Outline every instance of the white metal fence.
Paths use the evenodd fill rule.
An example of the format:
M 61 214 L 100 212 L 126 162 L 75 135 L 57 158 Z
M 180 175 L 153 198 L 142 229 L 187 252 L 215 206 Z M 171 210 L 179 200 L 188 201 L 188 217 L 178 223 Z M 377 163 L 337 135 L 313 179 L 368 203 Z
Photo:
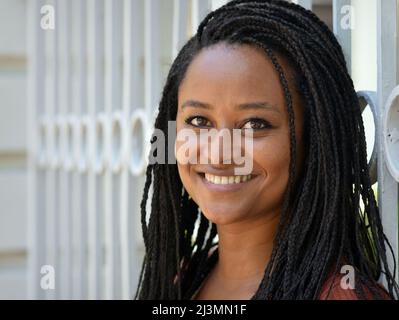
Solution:
M 29 137 L 29 285 L 31 298 L 82 298 L 97 299 L 132 298 L 136 285 L 143 252 L 139 211 L 147 146 L 143 145 L 144 137 L 148 139 L 165 77 L 173 58 L 207 12 L 227 1 L 186 0 L 30 0 L 28 13 L 29 23 L 29 87 L 28 126 Z M 397 28 L 396 0 L 385 0 L 378 3 L 377 25 L 373 26 L 378 31 L 378 85 L 376 105 L 380 106 L 377 119 L 378 173 L 379 188 L 378 193 L 385 229 L 397 253 L 398 247 L 398 194 L 397 183 L 388 171 L 382 131 L 388 96 L 396 84 L 397 45 L 395 36 Z M 343 45 L 349 63 L 355 59 L 351 53 L 351 30 L 342 27 L 343 5 L 351 5 L 350 0 L 334 0 L 334 30 Z M 313 1 L 297 1 L 310 9 Z M 54 9 L 54 29 L 51 28 L 52 9 Z M 55 286 L 52 291 L 51 277 L 54 271 Z

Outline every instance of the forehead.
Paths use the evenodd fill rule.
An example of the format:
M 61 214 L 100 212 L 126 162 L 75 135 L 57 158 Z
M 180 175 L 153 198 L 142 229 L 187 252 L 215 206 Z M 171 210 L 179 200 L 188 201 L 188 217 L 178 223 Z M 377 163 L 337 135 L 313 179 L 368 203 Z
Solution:
M 221 43 L 204 49 L 193 59 L 180 86 L 178 96 L 179 102 L 179 106 L 187 99 L 196 99 L 210 104 L 219 105 L 230 105 L 258 101 L 265 101 L 277 106 L 284 112 L 284 103 L 285 99 L 278 75 L 271 61 L 261 49 L 246 44 L 242 45 L 229 45 Z M 290 68 L 284 59 L 278 58 L 279 62 L 283 68 L 286 77 L 290 78 Z

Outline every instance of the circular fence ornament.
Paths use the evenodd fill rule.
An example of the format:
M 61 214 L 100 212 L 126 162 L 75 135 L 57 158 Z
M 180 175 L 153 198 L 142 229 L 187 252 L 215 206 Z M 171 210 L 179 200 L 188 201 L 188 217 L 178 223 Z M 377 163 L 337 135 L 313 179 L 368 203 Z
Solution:
M 147 116 L 143 109 L 135 109 L 130 119 L 128 139 L 129 167 L 130 171 L 133 176 L 137 176 L 143 174 L 147 165 L 146 160 L 149 151 L 148 144 L 149 138 L 151 133 L 149 131 L 149 121 Z
M 112 114 L 110 133 L 111 135 L 110 139 L 111 147 L 110 149 L 111 153 L 111 169 L 113 173 L 119 173 L 123 166 L 124 166 L 127 143 L 127 135 L 126 122 L 124 119 L 122 112 L 119 111 Z
M 385 108 L 383 123 L 383 131 L 384 149 L 386 161 L 387 166 L 390 173 L 395 180 L 399 183 L 399 86 L 396 86 L 388 98 L 386 103 Z
M 91 156 L 92 158 L 91 164 L 96 174 L 102 174 L 109 163 L 109 147 L 110 129 L 110 125 L 108 116 L 104 113 L 97 114 L 94 126 L 93 141 L 93 151 Z
M 378 152 L 377 148 L 378 134 L 379 130 L 378 128 L 379 110 L 377 104 L 377 96 L 376 92 L 370 91 L 359 91 L 357 93 L 362 114 L 366 109 L 367 105 L 369 106 L 373 116 L 374 128 L 374 142 L 373 146 L 372 151 L 368 165 L 371 182 L 373 184 L 377 182 L 377 164 Z
M 94 129 L 93 128 L 93 122 L 89 116 L 85 115 L 79 119 L 76 124 L 75 131 L 77 139 L 76 159 L 77 163 L 77 168 L 80 173 L 87 173 L 89 164 L 90 152 L 90 148 L 92 141 L 92 137 Z
M 40 169 L 45 169 L 49 164 L 49 154 L 48 137 L 50 133 L 48 132 L 49 130 L 49 121 L 48 117 L 43 116 L 40 120 L 39 122 L 38 137 L 38 146 L 37 157 L 38 165 Z

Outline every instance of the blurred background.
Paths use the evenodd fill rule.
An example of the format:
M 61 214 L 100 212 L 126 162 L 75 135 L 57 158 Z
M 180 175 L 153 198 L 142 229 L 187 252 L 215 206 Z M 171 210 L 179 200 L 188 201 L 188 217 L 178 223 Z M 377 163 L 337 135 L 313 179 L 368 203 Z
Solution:
M 227 2 L 222 0 L 0 0 L 0 299 L 131 299 L 135 292 L 144 250 L 142 241 L 139 205 L 142 193 L 146 163 L 146 141 L 152 132 L 152 125 L 166 75 L 175 56 L 206 14 Z M 334 31 L 344 50 L 349 68 L 364 111 L 370 169 L 383 218 L 384 227 L 397 255 L 398 249 L 398 185 L 390 166 L 390 154 L 384 151 L 383 136 L 384 115 L 391 106 L 386 103 L 398 82 L 398 4 L 396 0 L 299 0 L 293 1 L 313 11 Z M 393 107 L 397 106 L 397 100 L 391 98 Z M 399 119 L 391 125 L 399 125 Z

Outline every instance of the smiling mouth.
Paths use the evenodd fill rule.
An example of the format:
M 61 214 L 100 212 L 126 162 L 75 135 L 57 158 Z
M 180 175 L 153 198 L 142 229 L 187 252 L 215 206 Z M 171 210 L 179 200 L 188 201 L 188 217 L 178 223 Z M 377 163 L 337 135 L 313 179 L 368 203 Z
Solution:
M 207 173 L 199 173 L 200 176 L 206 181 L 212 184 L 217 185 L 233 185 L 243 183 L 249 181 L 255 177 L 255 176 L 250 174 L 248 175 L 241 175 L 227 176 L 223 176 L 215 175 Z

